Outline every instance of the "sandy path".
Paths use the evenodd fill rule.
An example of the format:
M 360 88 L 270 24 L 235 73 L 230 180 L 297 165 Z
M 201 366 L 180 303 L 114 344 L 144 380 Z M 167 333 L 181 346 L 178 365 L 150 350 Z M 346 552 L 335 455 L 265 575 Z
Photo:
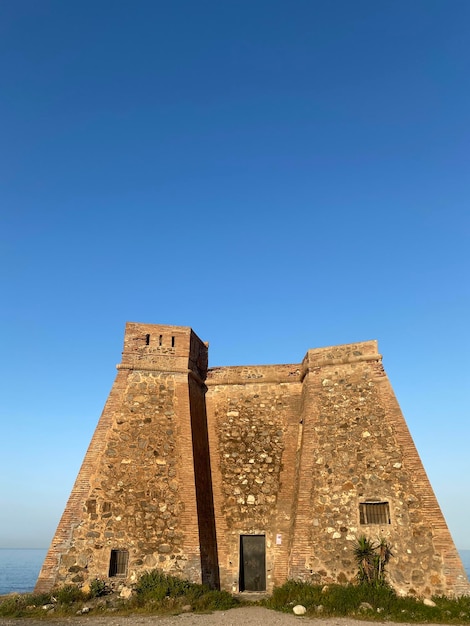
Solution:
M 253 606 L 232 609 L 203 615 L 191 613 L 186 613 L 173 617 L 138 615 L 125 617 L 109 615 L 101 616 L 86 616 L 62 618 L 53 618 L 45 620 L 0 618 L 0 626 L 139 626 L 203 626 L 207 625 L 234 626 L 289 626 L 300 623 L 318 626 L 371 626 L 372 622 L 353 620 L 349 618 L 316 618 L 298 617 L 292 614 L 279 613 L 262 607 Z M 415 625 L 400 624 L 400 626 L 417 626 Z

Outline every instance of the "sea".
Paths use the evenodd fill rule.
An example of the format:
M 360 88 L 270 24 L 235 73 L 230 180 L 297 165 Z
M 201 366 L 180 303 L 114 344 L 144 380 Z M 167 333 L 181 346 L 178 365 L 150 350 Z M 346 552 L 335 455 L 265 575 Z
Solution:
M 32 592 L 34 588 L 39 572 L 47 552 L 45 549 L 0 549 L 0 595 L 16 592 L 21 593 Z M 460 555 L 467 574 L 470 580 L 470 550 L 460 550 Z

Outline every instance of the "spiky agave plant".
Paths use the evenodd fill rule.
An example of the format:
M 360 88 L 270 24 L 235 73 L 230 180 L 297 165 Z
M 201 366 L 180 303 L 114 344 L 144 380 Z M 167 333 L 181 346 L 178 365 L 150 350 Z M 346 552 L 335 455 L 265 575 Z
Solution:
M 376 557 L 376 563 L 377 581 L 382 585 L 385 581 L 385 568 L 388 563 L 393 555 L 391 548 L 388 542 L 382 537 L 375 547 Z
M 368 584 L 372 583 L 374 579 L 375 562 L 375 547 L 372 541 L 363 535 L 357 538 L 357 543 L 354 549 L 354 555 L 358 568 L 358 573 L 357 577 L 359 582 Z

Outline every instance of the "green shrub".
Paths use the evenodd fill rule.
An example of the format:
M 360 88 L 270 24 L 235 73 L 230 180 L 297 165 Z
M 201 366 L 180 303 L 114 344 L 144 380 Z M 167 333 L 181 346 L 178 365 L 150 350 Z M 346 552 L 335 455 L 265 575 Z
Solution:
M 321 586 L 317 585 L 312 585 L 306 582 L 289 580 L 283 585 L 275 588 L 270 598 L 266 599 L 261 603 L 266 607 L 282 611 L 291 611 L 293 606 L 297 604 L 303 604 L 306 608 L 317 604 L 321 604 Z
M 226 610 L 240 604 L 232 595 L 225 591 L 211 590 L 208 586 L 195 583 L 166 574 L 158 570 L 152 570 L 142 575 L 135 588 L 137 593 L 135 604 L 140 610 L 158 610 L 166 612 L 178 612 L 184 605 L 189 605 L 196 611 Z
M 36 606 L 41 607 L 48 604 L 52 603 L 52 597 L 50 593 L 38 593 L 36 594 L 34 593 L 26 596 L 28 606 Z
M 86 599 L 86 595 L 82 592 L 80 588 L 74 585 L 70 584 L 54 590 L 52 595 L 56 598 L 58 604 L 65 605 L 70 605 L 80 601 L 84 601 Z
M 290 580 L 280 587 L 274 589 L 272 596 L 261 603 L 268 608 L 288 612 L 297 604 L 305 606 L 309 615 L 320 614 L 324 617 L 345 616 L 381 621 L 420 623 L 470 624 L 470 596 L 453 599 L 445 597 L 434 597 L 435 607 L 426 606 L 420 599 L 409 596 L 405 597 L 398 597 L 393 589 L 385 584 L 329 585 L 325 587 L 297 581 Z M 371 608 L 365 608 L 369 604 Z
M 328 589 L 327 593 L 323 594 L 321 603 L 329 614 L 339 615 L 343 616 L 355 613 L 359 608 L 361 602 L 366 602 L 370 603 L 369 595 L 362 593 L 364 587 L 360 586 L 346 585 L 344 587 L 339 585 L 331 585 Z
M 371 606 L 373 611 L 377 613 L 388 615 L 398 599 L 395 593 L 390 587 L 383 583 L 379 585 L 372 585 L 364 583 L 357 585 L 333 585 L 329 586 L 326 592 L 322 594 L 320 603 L 328 614 L 346 616 L 364 612 L 360 605 L 366 603 Z
M 151 599 L 156 600 L 162 600 L 166 597 L 177 597 L 184 596 L 191 592 L 196 585 L 193 583 L 164 573 L 156 569 L 145 573 L 141 576 L 135 588 L 138 595 L 143 599 L 147 600 Z
M 432 597 L 437 606 L 449 619 L 449 620 L 470 623 L 470 596 L 468 595 L 453 599 L 450 599 L 444 596 Z
M 213 590 L 209 590 L 204 593 L 198 598 L 196 600 L 193 605 L 194 610 L 199 611 L 206 611 L 227 610 L 235 607 L 239 605 L 239 602 L 229 593 L 225 591 Z
M 43 616 L 44 612 L 43 605 L 53 604 L 51 594 L 43 593 L 41 594 L 13 594 L 0 598 L 0 616 L 16 617 L 31 616 L 35 616 L 39 615 Z
M 92 598 L 102 597 L 108 593 L 108 589 L 106 584 L 103 580 L 99 579 L 93 579 L 90 583 L 90 587 L 89 596 Z
M 26 607 L 24 596 L 18 595 L 11 595 L 3 598 L 0 602 L 0 616 L 18 617 L 22 616 Z
M 363 535 L 358 538 L 354 551 L 354 555 L 358 568 L 357 580 L 361 584 L 367 584 L 382 585 L 386 584 L 385 577 L 385 569 L 390 559 L 393 555 L 390 546 L 386 540 L 382 538 L 376 543 L 375 543 Z

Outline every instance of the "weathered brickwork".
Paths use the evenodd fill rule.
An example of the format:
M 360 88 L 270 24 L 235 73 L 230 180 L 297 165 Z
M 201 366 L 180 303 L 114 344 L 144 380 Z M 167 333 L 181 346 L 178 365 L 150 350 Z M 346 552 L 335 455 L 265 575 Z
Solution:
M 154 568 L 231 591 L 270 590 L 290 577 L 322 583 L 354 581 L 356 571 L 352 550 L 359 535 L 390 542 L 394 555 L 388 569 L 389 582 L 401 593 L 462 595 L 470 592 L 470 585 L 386 375 L 374 341 L 308 351 L 302 364 L 207 368 L 208 348 L 189 328 L 159 325 L 127 324 L 123 355 L 115 382 L 38 579 L 38 592 L 69 582 L 85 585 L 97 577 L 130 584 L 144 571 Z M 115 551 L 122 551 L 128 560 L 117 574 L 110 566 Z M 363 511 L 373 509 L 378 504 L 382 515 L 371 521 Z

